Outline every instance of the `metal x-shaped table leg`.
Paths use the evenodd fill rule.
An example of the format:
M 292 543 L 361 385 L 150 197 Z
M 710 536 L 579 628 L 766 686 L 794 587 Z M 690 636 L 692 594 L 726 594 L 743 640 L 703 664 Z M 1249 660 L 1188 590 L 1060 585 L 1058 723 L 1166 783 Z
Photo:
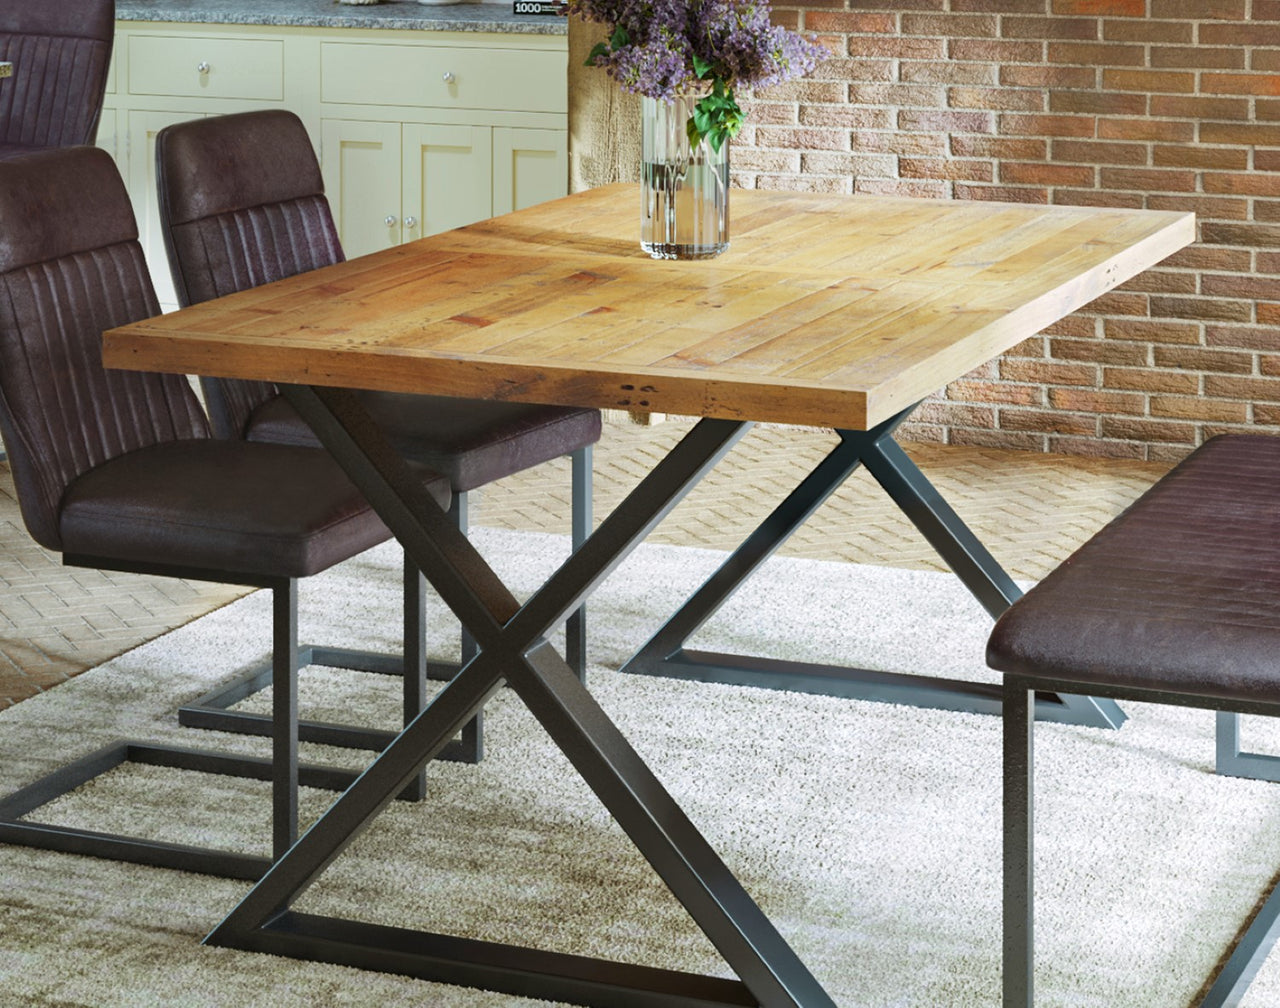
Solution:
M 285 393 L 372 503 L 442 598 L 476 639 L 481 650 L 206 939 L 215 944 L 375 969 L 522 995 L 611 1008 L 752 1005 L 782 1008 L 818 1008 L 834 1004 L 546 638 L 750 428 L 745 422 L 703 419 L 523 606 L 421 488 L 348 391 L 288 386 Z M 519 696 L 738 976 L 739 981 L 514 947 L 293 912 L 290 906 L 370 823 L 404 786 L 485 704 L 505 681 Z

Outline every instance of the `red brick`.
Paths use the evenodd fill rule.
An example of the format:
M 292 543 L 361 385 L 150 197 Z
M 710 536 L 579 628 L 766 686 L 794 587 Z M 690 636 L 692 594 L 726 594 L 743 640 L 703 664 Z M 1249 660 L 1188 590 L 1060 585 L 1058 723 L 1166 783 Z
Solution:
M 1267 96 L 1280 96 L 1280 75 L 1266 74 L 1203 73 L 1201 77 L 1200 88 L 1204 93 L 1217 94 Z
M 1044 13 L 1046 0 L 951 0 L 951 10 L 958 12 L 1001 13 Z
M 1210 270 L 1222 272 L 1244 272 L 1250 269 L 1252 254 L 1250 250 L 1216 246 L 1208 246 L 1196 243 L 1179 251 L 1161 263 L 1167 267 L 1175 267 L 1195 271 Z
M 1087 436 L 1096 435 L 1098 428 L 1098 417 L 1093 414 L 1011 408 L 998 410 L 998 425 L 1003 430 L 1082 435 Z
M 1160 19 L 1183 19 L 1191 16 L 1198 20 L 1244 20 L 1247 15 L 1247 0 L 1195 0 L 1195 6 L 1188 9 L 1187 0 L 1151 0 L 1150 17 Z
M 1201 281 L 1201 293 L 1211 296 L 1251 299 L 1274 297 L 1280 292 L 1280 281 L 1273 277 L 1221 274 L 1205 274 Z
M 1067 454 L 1100 458 L 1112 458 L 1145 459 L 1150 449 L 1141 444 L 1099 438 L 1059 437 L 1050 437 L 1049 442 L 1049 451 Z
M 1048 404 L 1055 409 L 1070 411 L 1111 414 L 1141 414 L 1145 411 L 1146 397 L 1140 393 L 1096 391 L 1081 389 L 1055 387 L 1048 389 Z
M 887 37 L 851 34 L 847 39 L 846 54 L 853 57 L 874 58 L 918 59 L 946 59 L 946 40 L 931 38 L 920 38 L 893 36 Z M 833 12 L 828 16 L 833 17 L 837 14 Z
M 1198 281 L 1196 273 L 1156 269 L 1149 269 L 1121 285 L 1118 289 L 1154 293 L 1175 293 L 1192 294 L 1197 292 Z
M 905 35 L 936 36 L 947 38 L 995 38 L 998 34 L 998 21 L 996 17 L 984 14 L 902 14 L 901 31 Z
M 1045 389 L 1034 385 L 1015 385 L 995 381 L 987 382 L 962 379 L 947 385 L 948 396 L 954 399 L 970 402 L 1016 405 L 1043 405 Z
M 1052 0 L 1052 13 L 1067 15 L 1095 15 L 1125 17 L 1141 17 L 1145 14 L 1146 0 Z
M 1098 120 L 1096 132 L 1099 138 L 1135 141 L 1192 142 L 1195 138 L 1196 130 L 1194 124 L 1187 122 L 1174 122 L 1145 119 L 1121 119 L 1103 118 Z
M 1114 69 L 1103 69 L 1103 87 L 1113 90 L 1152 93 L 1163 93 L 1186 94 L 1196 91 L 1196 74 L 1166 70 Z
M 1280 121 L 1280 100 L 1258 99 L 1255 104 L 1255 112 L 1257 120 L 1268 121 Z
M 1201 224 L 1201 241 L 1210 244 L 1233 245 L 1273 248 L 1280 248 L 1280 226 L 1261 224 L 1257 225 L 1222 223 L 1208 221 Z
M 886 59 L 848 59 L 832 58 L 822 61 L 820 74 L 823 80 L 853 82 L 892 82 L 895 78 L 895 61 Z
M 1000 67 L 1000 83 L 1009 87 L 1067 88 L 1092 88 L 1097 86 L 1098 71 L 1090 67 L 1054 66 L 1039 64 L 1030 65 L 1005 65 Z
M 1107 115 L 1140 115 L 1146 112 L 1147 98 L 1145 94 L 1086 91 L 1052 91 L 1050 95 L 1049 107 L 1051 112 L 1068 112 Z
M 1042 61 L 1044 54 L 1044 44 L 1036 41 L 1008 40 L 989 38 L 953 38 L 948 40 L 948 55 L 951 59 L 988 61 L 1000 64 L 1025 63 L 1037 63 Z
M 1007 135 L 1081 137 L 1092 137 L 1095 133 L 1095 122 L 1091 117 L 1083 116 L 1006 114 L 999 117 L 998 125 L 999 133 Z
M 954 198 L 1035 204 L 1047 204 L 1049 200 L 1048 190 L 1040 187 L 993 186 L 985 186 L 957 181 L 954 185 Z
M 1081 166 L 1035 163 L 1003 162 L 999 168 L 999 180 L 1002 184 L 1049 186 L 1086 186 L 1093 183 L 1095 176 L 1095 169 L 1089 166 Z
M 1052 157 L 1056 162 L 1083 163 L 1098 165 L 1142 165 L 1147 163 L 1148 151 L 1146 145 L 1090 140 L 1057 139 L 1052 142 Z
M 1145 209 L 1145 199 L 1140 193 L 1119 193 L 1090 189 L 1055 188 L 1052 194 L 1052 203 L 1060 206 L 1106 207 L 1124 209 Z
M 1258 44 L 1258 27 L 1249 24 L 1203 23 L 1198 26 L 1198 42 L 1210 46 L 1239 46 L 1248 48 Z
M 1280 222 L 1280 201 L 1259 199 L 1253 201 L 1253 219 L 1262 222 Z
M 898 80 L 907 83 L 982 84 L 995 84 L 998 76 L 996 67 L 985 63 L 969 63 L 957 61 L 903 61 L 899 63 Z
M 1205 327 L 1205 342 L 1207 346 L 1233 348 L 1268 352 L 1280 351 L 1280 328 L 1271 326 L 1261 327 L 1245 325 L 1211 325 Z
M 949 185 L 946 181 L 923 180 L 871 179 L 857 178 L 855 192 L 867 194 L 934 198 L 941 198 L 949 196 Z
M 1275 325 L 1280 326 L 1280 302 L 1269 302 L 1267 303 L 1260 303 L 1256 306 L 1257 314 L 1257 321 L 1261 324 Z
M 1098 321 L 1090 316 L 1079 314 L 1074 314 L 1065 317 L 1046 327 L 1042 332 L 1049 336 L 1061 336 L 1085 340 L 1090 339 L 1101 340 L 1101 330 Z
M 1145 48 L 1141 45 L 1095 44 L 1057 42 L 1048 44 L 1047 56 L 1049 63 L 1063 65 L 1093 67 L 1146 66 L 1147 59 Z
M 1148 208 L 1158 210 L 1169 210 L 1193 212 L 1203 221 L 1245 221 L 1249 219 L 1250 213 L 1249 201 L 1237 198 L 1217 197 L 1201 197 L 1182 195 L 1150 195 L 1147 200 Z
M 843 130 L 772 126 L 761 126 L 756 130 L 755 139 L 758 146 L 777 148 L 798 149 L 849 150 L 849 133 Z
M 1254 355 L 1250 353 L 1192 347 L 1155 346 L 1153 350 L 1155 366 L 1162 368 L 1178 368 L 1194 371 L 1203 371 L 1224 374 L 1249 374 L 1253 371 Z
M 1152 96 L 1150 111 L 1153 116 L 1202 120 L 1209 119 L 1214 120 L 1247 121 L 1250 117 L 1249 100 L 1240 98 L 1177 97 L 1166 95 Z
M 1173 371 L 1162 371 L 1143 368 L 1105 368 L 1103 378 L 1103 387 L 1109 389 L 1153 392 L 1196 394 L 1199 390 L 1199 375 Z
M 961 179 L 969 181 L 990 182 L 994 177 L 994 162 L 945 158 L 927 159 L 906 157 L 899 159 L 898 168 L 901 178 Z
M 1189 44 L 1194 41 L 1194 26 L 1189 20 L 1169 21 L 1144 20 L 1104 20 L 1103 25 L 1103 38 L 1108 41 L 1153 43 L 1158 44 Z
M 977 447 L 990 447 L 1041 452 L 1048 450 L 1049 439 L 1044 435 L 1025 432 L 1013 432 L 973 430 L 966 428 L 957 428 L 952 430 L 948 444 Z
M 1276 278 L 1277 287 L 1276 296 L 1280 296 L 1280 252 L 1265 253 L 1259 252 L 1256 258 L 1256 271 L 1261 274 L 1269 274 Z
M 1042 384 L 1081 386 L 1093 388 L 1097 386 L 1099 377 L 1098 368 L 1092 364 L 1078 363 L 1067 363 L 1005 356 L 1000 362 L 999 376 L 1006 381 L 1026 382 Z
M 1191 192 L 1197 189 L 1197 174 L 1191 171 L 1152 169 L 1108 168 L 1104 167 L 1101 171 L 1101 184 L 1104 188 L 1123 190 L 1137 190 L 1145 192 Z
M 1208 375 L 1205 380 L 1205 395 L 1226 399 L 1253 400 L 1271 402 L 1280 402 L 1280 378 L 1268 378 L 1230 377 Z
M 939 86 L 933 86 L 886 83 L 855 83 L 848 86 L 847 101 L 855 105 L 870 106 L 888 106 L 875 109 L 886 114 L 886 121 L 890 127 L 896 128 L 896 109 L 904 107 L 944 108 L 946 103 L 946 90 Z
M 1255 49 L 1250 54 L 1250 69 L 1257 71 L 1280 71 L 1280 49 Z
M 1199 396 L 1176 396 L 1154 395 L 1150 397 L 1149 407 L 1151 416 L 1198 421 L 1213 421 L 1231 423 L 1242 423 L 1248 420 L 1248 407 L 1246 403 L 1222 400 Z
M 942 134 L 920 133 L 904 133 L 894 129 L 887 132 L 857 131 L 852 134 L 851 145 L 853 150 L 868 153 L 887 153 L 923 156 L 934 155 L 941 156 L 948 152 L 947 137 Z
M 1188 323 L 1156 320 L 1150 318 L 1132 319 L 1111 318 L 1104 321 L 1104 331 L 1107 339 L 1144 341 L 1152 343 L 1192 345 L 1200 343 L 1200 326 Z
M 1093 40 L 1099 37 L 1098 20 L 1090 18 L 1053 18 L 1008 16 L 1001 19 L 1000 34 L 1007 38 L 1026 38 L 1056 40 Z
M 958 157 L 981 157 L 1004 158 L 1023 160 L 1041 160 L 1048 156 L 1048 143 L 1043 140 L 997 137 L 985 135 L 960 134 L 950 138 L 949 149 L 951 154 Z
M 1058 359 L 1089 361 L 1106 365 L 1126 365 L 1136 367 L 1145 366 L 1149 357 L 1147 347 L 1132 343 L 1118 343 L 1101 340 L 1082 340 L 1053 338 L 1050 342 L 1051 354 Z
M 995 425 L 997 413 L 994 408 L 934 399 L 929 399 L 910 415 L 912 422 L 922 422 L 932 424 L 958 424 L 977 427 L 991 427 Z
M 1245 322 L 1251 320 L 1252 310 L 1248 302 L 1228 299 L 1152 296 L 1150 309 L 1152 316 L 1159 317 L 1193 319 L 1208 321 L 1230 321 Z
M 1208 193 L 1224 193 L 1257 196 L 1280 197 L 1280 176 L 1262 173 L 1245 173 L 1205 172 L 1203 178 L 1203 190 Z
M 1253 17 L 1255 21 L 1273 21 L 1280 22 L 1280 0 L 1254 0 Z
M 890 155 L 855 153 L 828 153 L 813 151 L 801 152 L 801 162 L 799 170 L 803 173 L 812 172 L 820 174 L 846 174 L 861 177 L 871 176 L 890 177 L 895 173 L 895 159 Z
M 1153 164 L 1160 167 L 1184 167 L 1218 169 L 1244 169 L 1248 167 L 1248 152 L 1242 148 L 1216 148 L 1187 145 L 1158 145 L 1153 149 L 1152 156 Z
M 1151 53 L 1151 66 L 1159 68 L 1183 68 L 1195 70 L 1206 69 L 1245 69 L 1246 50 L 1233 47 L 1228 47 L 1215 49 L 1203 46 L 1153 46 Z
M 810 10 L 805 12 L 804 25 L 806 31 L 815 32 L 846 33 L 871 33 L 894 34 L 897 30 L 897 17 L 890 13 L 861 13 L 846 11 L 814 11 Z
M 960 131 L 983 133 L 993 132 L 995 125 L 993 116 L 986 112 L 972 112 L 917 110 L 903 110 L 898 113 L 898 125 L 900 129 L 915 130 L 929 130 L 945 132 Z
M 1111 292 L 1095 299 L 1087 306 L 1087 310 L 1101 314 L 1124 315 L 1147 315 L 1149 307 L 1147 295 L 1118 292 Z
M 823 105 L 803 104 L 798 106 L 799 116 L 799 125 L 810 127 L 837 127 L 845 129 L 890 129 L 894 126 L 890 112 L 881 108 L 869 108 L 844 105 Z M 749 114 L 748 121 L 754 117 Z
M 948 105 L 953 108 L 972 109 L 985 109 L 1001 111 L 1043 112 L 1045 108 L 1045 95 L 1041 90 L 998 88 L 953 87 L 948 89 Z
M 1100 423 L 1100 436 L 1104 438 L 1128 439 L 1138 441 L 1160 441 L 1190 445 L 1194 443 L 1195 429 L 1192 424 L 1169 422 L 1161 422 L 1157 420 L 1138 420 L 1127 418 L 1103 417 Z

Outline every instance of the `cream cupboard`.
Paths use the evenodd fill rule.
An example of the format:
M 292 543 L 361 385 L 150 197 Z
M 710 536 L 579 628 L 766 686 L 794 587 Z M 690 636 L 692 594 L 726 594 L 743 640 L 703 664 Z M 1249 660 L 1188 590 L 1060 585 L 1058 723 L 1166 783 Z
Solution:
M 175 303 L 155 207 L 154 136 L 167 124 L 201 116 L 264 107 L 286 107 L 300 114 L 316 146 L 344 248 L 353 257 L 567 193 L 567 44 L 563 35 L 276 27 L 117 21 L 116 54 L 97 142 L 114 154 L 133 198 L 148 262 L 163 305 Z

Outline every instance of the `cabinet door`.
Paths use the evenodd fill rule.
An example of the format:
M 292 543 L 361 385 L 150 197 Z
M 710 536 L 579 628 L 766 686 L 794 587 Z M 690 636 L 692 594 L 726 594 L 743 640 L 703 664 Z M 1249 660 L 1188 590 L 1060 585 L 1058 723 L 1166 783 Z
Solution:
M 327 119 L 322 122 L 322 168 L 328 197 L 345 253 L 350 258 L 380 250 L 401 243 L 401 145 L 400 124 Z
M 493 132 L 494 154 L 493 181 L 493 213 L 501 214 L 566 195 L 568 190 L 567 137 L 563 131 L 523 128 L 495 128 Z
M 491 128 L 485 127 L 407 124 L 403 125 L 404 168 L 403 211 L 406 225 L 404 239 L 411 240 L 485 219 L 493 215 L 491 191 L 492 149 Z
M 128 112 L 127 143 L 127 184 L 138 223 L 141 243 L 162 310 L 172 310 L 178 306 L 160 226 L 155 179 L 155 137 L 167 125 L 203 117 L 201 113 L 192 111 L 135 111 Z

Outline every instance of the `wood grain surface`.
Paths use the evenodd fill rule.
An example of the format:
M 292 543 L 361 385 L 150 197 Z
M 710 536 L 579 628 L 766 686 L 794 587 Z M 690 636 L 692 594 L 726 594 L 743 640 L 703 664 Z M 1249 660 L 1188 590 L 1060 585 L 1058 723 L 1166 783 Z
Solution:
M 620 184 L 588 191 L 108 332 L 103 357 L 113 367 L 864 429 L 928 395 L 1192 242 L 1195 217 L 1185 213 L 740 190 L 731 193 L 731 248 L 715 260 L 670 262 L 650 260 L 638 247 L 639 197 L 636 185 Z

